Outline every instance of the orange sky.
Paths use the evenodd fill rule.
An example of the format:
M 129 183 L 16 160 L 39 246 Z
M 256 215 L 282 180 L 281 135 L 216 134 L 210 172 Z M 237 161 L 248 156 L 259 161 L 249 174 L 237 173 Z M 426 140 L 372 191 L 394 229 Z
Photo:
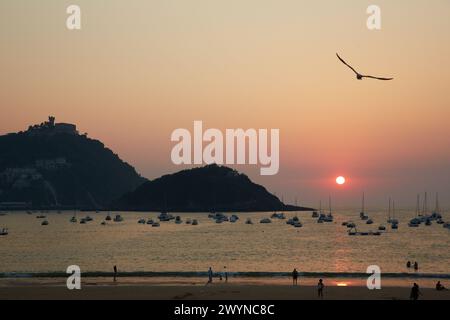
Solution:
M 443 203 L 450 204 L 450 129 L 447 124 L 450 114 L 450 2 L 442 0 L 420 1 L 375 1 L 382 9 L 382 31 L 369 31 L 366 27 L 366 7 L 375 2 L 358 0 L 336 1 L 277 1 L 273 0 L 219 1 L 202 0 L 192 1 L 117 1 L 113 0 L 43 1 L 5 0 L 0 3 L 0 91 L 1 105 L 0 134 L 21 130 L 31 124 L 43 121 L 52 113 L 58 121 L 76 123 L 80 130 L 102 141 L 145 176 L 151 178 L 180 169 L 172 164 L 170 158 L 170 133 L 177 128 L 192 128 L 193 120 L 202 120 L 205 128 L 280 128 L 280 173 L 271 177 L 260 177 L 258 168 L 243 166 L 236 167 L 291 203 L 296 196 L 300 202 L 313 205 L 331 193 L 337 205 L 359 204 L 360 195 L 364 189 L 368 203 L 385 205 L 388 195 L 397 198 L 400 205 L 414 205 L 416 192 L 440 192 Z M 368 80 L 356 81 L 351 72 L 336 60 L 335 51 L 363 72 L 396 78 L 391 82 Z M 66 7 L 76 2 L 82 9 L 82 31 L 70 31 L 65 28 Z M 348 184 L 338 188 L 333 182 L 337 175 L 347 176 Z

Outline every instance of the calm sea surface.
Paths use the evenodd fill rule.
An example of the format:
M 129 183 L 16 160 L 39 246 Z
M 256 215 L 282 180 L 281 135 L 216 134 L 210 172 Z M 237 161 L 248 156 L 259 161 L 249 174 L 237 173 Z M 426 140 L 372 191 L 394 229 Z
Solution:
M 24 212 L 14 212 L 0 217 L 0 228 L 9 227 L 9 235 L 0 237 L 0 273 L 19 272 L 65 272 L 68 265 L 80 265 L 82 272 L 111 272 L 112 266 L 117 265 L 120 271 L 136 272 L 143 271 L 168 272 L 206 272 L 209 266 L 219 271 L 226 265 L 228 272 L 289 272 L 295 267 L 304 272 L 364 273 L 368 265 L 380 265 L 382 272 L 397 273 L 408 272 L 405 266 L 406 260 L 419 261 L 420 273 L 439 274 L 450 274 L 450 231 L 435 223 L 431 226 L 422 225 L 418 228 L 408 228 L 407 223 L 415 214 L 410 210 L 399 210 L 397 217 L 400 221 L 399 230 L 389 230 L 380 236 L 348 236 L 346 227 L 340 225 L 344 221 L 352 220 L 358 224 L 358 231 L 376 230 L 380 224 L 386 224 L 387 214 L 383 211 L 368 211 L 369 216 L 375 221 L 369 226 L 359 219 L 358 210 L 339 210 L 334 213 L 335 222 L 318 224 L 310 212 L 286 213 L 287 218 L 297 215 L 303 223 L 303 228 L 295 228 L 286 224 L 286 220 L 272 219 L 272 224 L 260 224 L 259 219 L 270 217 L 271 213 L 237 213 L 240 218 L 236 223 L 217 224 L 204 213 L 179 213 L 184 222 L 187 218 L 198 219 L 199 225 L 175 224 L 173 220 L 169 222 L 162 222 L 159 228 L 136 223 L 141 218 L 157 218 L 157 213 L 124 212 L 124 221 L 119 223 L 110 221 L 105 225 L 100 225 L 107 213 L 77 212 L 78 223 L 69 222 L 74 212 L 46 213 L 49 226 L 41 226 L 42 219 L 36 219 L 36 213 L 30 215 Z M 80 224 L 79 219 L 88 215 L 95 219 L 85 224 Z M 253 225 L 244 224 L 247 217 L 252 217 Z M 444 221 L 450 221 L 450 214 L 444 214 Z

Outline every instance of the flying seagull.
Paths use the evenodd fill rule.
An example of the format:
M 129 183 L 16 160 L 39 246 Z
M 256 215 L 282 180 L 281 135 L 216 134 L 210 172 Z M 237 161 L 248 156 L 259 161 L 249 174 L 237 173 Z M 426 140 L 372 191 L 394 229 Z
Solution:
M 380 80 L 393 80 L 393 78 L 389 78 L 377 77 L 369 75 L 363 75 L 359 73 L 352 67 L 348 64 L 336 53 L 336 54 L 340 61 L 348 67 L 356 74 L 356 78 L 359 80 L 361 80 L 364 78 L 370 78 Z

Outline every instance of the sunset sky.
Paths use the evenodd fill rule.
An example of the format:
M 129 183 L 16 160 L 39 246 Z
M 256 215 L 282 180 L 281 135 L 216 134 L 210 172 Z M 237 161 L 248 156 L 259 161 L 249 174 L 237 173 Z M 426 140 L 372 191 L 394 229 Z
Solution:
M 280 129 L 280 171 L 277 176 L 259 176 L 259 167 L 235 166 L 287 202 L 314 205 L 331 194 L 336 205 L 359 205 L 363 190 L 369 205 L 386 205 L 389 195 L 396 199 L 399 206 L 414 206 L 417 192 L 440 192 L 441 204 L 450 204 L 450 0 L 345 1 L 255 0 L 191 0 L 126 1 L 108 0 L 49 0 L 45 1 L 1 0 L 0 5 L 0 134 L 22 130 L 54 114 L 57 121 L 75 123 L 80 131 L 102 141 L 149 179 L 185 168 L 173 165 L 170 158 L 172 130 L 179 128 L 193 129 L 193 120 L 202 120 L 205 128 L 273 128 Z M 394 81 L 356 80 L 352 72 L 336 59 L 336 52 L 362 72 L 382 76 L 394 76 Z M 80 5 L 82 14 L 82 30 L 70 32 L 66 27 L 66 8 L 71 4 Z M 382 26 L 381 31 L 369 31 L 366 26 L 366 9 L 371 3 L 381 6 Z M 339 187 L 334 181 L 338 175 L 346 176 L 347 183 Z

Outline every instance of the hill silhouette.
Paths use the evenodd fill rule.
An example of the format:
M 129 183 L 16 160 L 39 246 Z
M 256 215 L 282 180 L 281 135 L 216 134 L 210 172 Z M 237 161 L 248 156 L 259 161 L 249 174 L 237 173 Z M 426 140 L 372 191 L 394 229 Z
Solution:
M 38 208 L 62 208 L 67 207 L 92 208 L 101 208 L 106 206 L 126 192 L 133 190 L 146 180 L 136 173 L 134 168 L 122 160 L 102 143 L 77 132 L 75 125 L 54 123 L 54 118 L 50 116 L 49 121 L 35 126 L 30 126 L 27 131 L 0 136 L 0 205 L 7 206 L 12 202 L 25 202 L 27 207 Z
M 240 211 L 308 210 L 311 208 L 297 207 L 283 204 L 277 197 L 270 193 L 262 186 L 254 183 L 245 175 L 225 166 L 209 165 L 202 167 L 186 170 L 163 176 L 154 180 L 145 182 L 134 191 L 126 194 L 113 204 L 113 208 L 123 210 L 173 211 L 178 212 Z

